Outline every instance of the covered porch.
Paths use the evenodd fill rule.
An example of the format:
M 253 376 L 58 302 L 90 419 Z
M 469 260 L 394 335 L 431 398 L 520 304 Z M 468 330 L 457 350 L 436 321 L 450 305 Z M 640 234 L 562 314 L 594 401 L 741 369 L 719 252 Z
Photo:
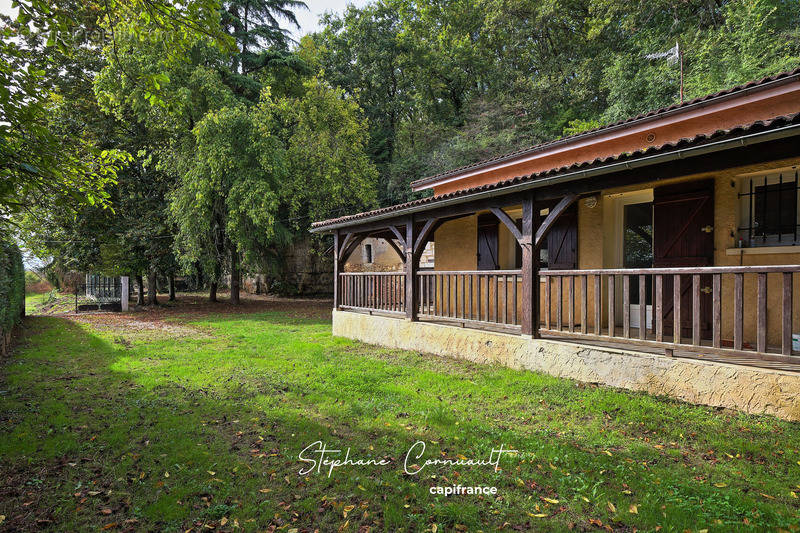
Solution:
M 428 350 L 463 358 L 480 351 L 482 359 L 514 365 L 503 349 L 526 354 L 519 365 L 561 375 L 643 390 L 642 361 L 654 368 L 674 368 L 654 361 L 681 361 L 800 375 L 800 296 L 800 247 L 797 210 L 800 116 L 702 138 L 458 191 L 316 224 L 313 230 L 334 234 L 334 333 L 376 343 L 423 350 L 414 337 L 425 337 Z M 348 259 L 365 238 L 384 239 L 398 255 L 398 269 L 391 271 L 346 269 Z M 639 373 L 622 382 L 602 369 L 611 356 L 618 371 L 629 357 Z M 435 268 L 420 270 L 419 259 L 429 241 L 435 242 Z M 712 387 L 711 399 L 682 395 L 691 401 L 715 404 L 716 387 L 731 389 L 732 380 Z M 396 330 L 406 338 L 392 344 L 381 341 L 382 331 Z M 588 353 L 599 355 L 583 361 L 582 371 L 560 371 Z M 539 366 L 551 349 L 561 357 L 553 368 Z M 739 407 L 736 399 L 717 404 Z M 792 381 L 793 398 L 800 384 Z

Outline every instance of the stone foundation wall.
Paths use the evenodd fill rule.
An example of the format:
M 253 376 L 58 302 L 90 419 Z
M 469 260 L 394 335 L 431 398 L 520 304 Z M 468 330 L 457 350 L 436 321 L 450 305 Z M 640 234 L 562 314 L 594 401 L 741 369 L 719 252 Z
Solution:
M 471 329 L 342 311 L 333 311 L 333 334 L 391 348 L 412 350 L 484 363 L 498 363 L 513 368 L 543 372 L 554 376 L 677 398 L 692 403 L 731 408 L 754 414 L 769 414 L 789 420 L 800 420 L 800 373 L 796 373 L 698 360 L 675 358 L 652 354 L 549 340 L 533 339 L 515 335 L 488 332 Z

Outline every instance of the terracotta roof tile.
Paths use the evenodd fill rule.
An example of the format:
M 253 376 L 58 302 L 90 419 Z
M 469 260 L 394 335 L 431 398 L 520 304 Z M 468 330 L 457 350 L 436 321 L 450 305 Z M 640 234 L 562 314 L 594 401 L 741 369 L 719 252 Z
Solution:
M 413 207 L 436 203 L 441 201 L 506 187 L 526 182 L 530 182 L 568 172 L 599 167 L 622 161 L 635 160 L 643 157 L 704 144 L 729 138 L 735 138 L 746 134 L 775 129 L 785 126 L 800 124 L 800 112 L 793 114 L 755 122 L 724 130 L 719 130 L 711 134 L 701 134 L 691 138 L 686 138 L 636 151 L 555 168 L 498 182 L 460 190 L 436 196 L 432 196 L 374 210 L 312 223 L 312 229 L 319 230 L 332 225 L 360 221 L 380 215 Z

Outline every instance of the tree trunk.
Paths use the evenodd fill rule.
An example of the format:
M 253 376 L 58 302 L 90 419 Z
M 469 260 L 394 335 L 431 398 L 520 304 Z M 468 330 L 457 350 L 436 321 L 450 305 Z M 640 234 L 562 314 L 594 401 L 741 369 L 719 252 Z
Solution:
M 217 302 L 217 282 L 211 282 L 209 286 L 209 301 L 212 302 Z
M 174 301 L 175 299 L 175 283 L 174 274 L 170 273 L 169 276 L 169 301 Z
M 149 271 L 148 276 L 148 305 L 158 305 L 157 296 L 157 274 L 154 269 Z
M 136 276 L 137 288 L 137 301 L 136 305 L 140 306 L 144 305 L 144 285 L 143 278 L 140 274 Z
M 234 250 L 231 253 L 231 260 L 230 268 L 231 272 L 230 291 L 230 300 L 232 304 L 239 304 L 240 288 L 238 251 Z

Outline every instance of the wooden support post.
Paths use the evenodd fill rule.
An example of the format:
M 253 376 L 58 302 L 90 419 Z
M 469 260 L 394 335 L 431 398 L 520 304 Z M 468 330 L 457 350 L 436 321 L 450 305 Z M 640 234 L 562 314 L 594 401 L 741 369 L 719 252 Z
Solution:
M 338 229 L 334 231 L 334 244 L 333 248 L 334 258 L 334 264 L 333 275 L 334 279 L 333 298 L 333 309 L 338 311 L 340 304 L 340 278 L 339 274 L 340 266 L 340 233 Z
M 415 280 L 416 276 L 418 258 L 415 257 L 414 250 L 415 237 L 414 230 L 414 221 L 412 216 L 409 216 L 406 223 L 406 233 L 404 246 L 405 250 L 405 305 L 406 319 L 412 321 L 416 321 L 418 317 L 418 310 L 417 293 Z
M 534 241 L 538 217 L 536 216 L 533 196 L 529 194 L 523 199 L 522 208 L 522 239 L 520 243 L 522 251 L 522 269 L 521 326 L 523 335 L 530 335 L 535 338 L 539 338 L 539 316 L 540 312 L 539 291 L 539 266 Z

